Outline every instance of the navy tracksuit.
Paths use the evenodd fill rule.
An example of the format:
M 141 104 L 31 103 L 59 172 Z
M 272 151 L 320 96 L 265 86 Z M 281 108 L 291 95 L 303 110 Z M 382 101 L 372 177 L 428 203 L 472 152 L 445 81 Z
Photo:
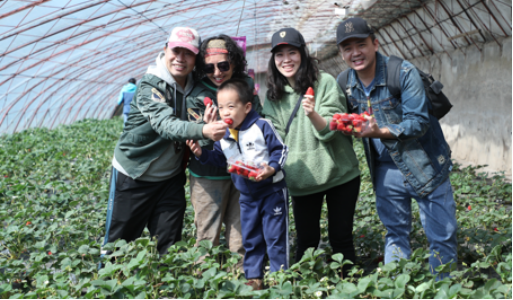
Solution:
M 288 198 L 283 168 L 288 152 L 288 148 L 283 142 L 271 122 L 261 117 L 252 109 L 241 125 L 236 137 L 232 136 L 228 129 L 222 140 L 215 143 L 213 152 L 203 149 L 202 154 L 198 159 L 202 164 L 210 164 L 222 167 L 227 167 L 227 157 L 235 160 L 250 161 L 256 164 L 266 162 L 276 170 L 275 174 L 260 182 L 254 182 L 235 174 L 230 174 L 235 186 L 240 192 L 241 227 L 244 247 L 246 251 L 243 265 L 246 279 L 263 278 L 263 263 L 266 250 L 270 260 L 271 272 L 277 271 L 281 269 L 288 269 L 289 265 L 288 220 Z

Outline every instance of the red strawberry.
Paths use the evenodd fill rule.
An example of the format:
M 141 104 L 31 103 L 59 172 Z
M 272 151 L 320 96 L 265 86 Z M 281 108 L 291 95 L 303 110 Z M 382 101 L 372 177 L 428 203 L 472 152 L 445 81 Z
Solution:
M 26 224 L 26 226 L 28 226 L 32 224 L 30 221 L 27 221 Z
M 346 126 L 346 128 L 350 133 L 352 131 L 353 127 L 353 125 L 349 124 Z
M 472 209 L 470 204 L 468 207 L 469 212 L 471 209 Z
M 213 105 L 213 101 L 210 99 L 212 98 L 206 97 L 205 96 L 204 101 L 205 106 L 210 105 L 212 106 Z
M 364 235 L 360 235 L 360 238 L 364 238 L 366 236 Z
M 341 124 L 338 124 L 336 130 L 341 131 L 345 131 L 345 127 L 343 123 L 339 123 Z
M 347 122 L 351 121 L 351 120 L 348 114 L 343 114 L 342 116 L 341 114 L 340 121 L 343 122 Z
M 48 251 L 48 255 L 52 255 L 52 252 L 50 251 Z
M 499 231 L 495 226 L 494 231 L 498 232 Z
M 229 165 L 228 168 L 228 172 L 231 173 L 235 173 L 236 171 L 236 166 L 234 165 Z
M 330 130 L 333 131 L 337 130 L 337 122 L 335 121 L 331 121 L 329 125 Z
M 305 95 L 313 96 L 315 95 L 314 91 L 312 87 L 309 87 L 306 92 Z
M 248 176 L 249 180 L 255 181 L 257 176 L 258 175 L 256 171 L 253 171 L 249 172 Z
M 226 118 L 222 121 L 225 121 L 223 122 L 229 125 L 232 125 L 233 124 L 233 120 L 230 118 Z
M 370 116 L 370 113 L 367 111 L 365 111 L 361 114 L 363 115 Z

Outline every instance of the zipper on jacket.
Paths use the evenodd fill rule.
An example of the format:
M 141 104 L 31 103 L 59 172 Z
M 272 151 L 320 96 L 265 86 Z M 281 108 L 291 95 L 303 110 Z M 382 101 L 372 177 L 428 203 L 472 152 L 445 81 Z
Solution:
M 239 152 L 243 158 L 243 154 L 239 143 L 239 132 L 241 131 L 238 131 L 237 134 L 238 135 L 236 141 L 235 139 Z M 248 184 L 246 179 L 242 177 L 242 179 L 245 184 L 247 188 L 249 193 L 252 195 L 254 193 L 252 193 L 249 185 Z

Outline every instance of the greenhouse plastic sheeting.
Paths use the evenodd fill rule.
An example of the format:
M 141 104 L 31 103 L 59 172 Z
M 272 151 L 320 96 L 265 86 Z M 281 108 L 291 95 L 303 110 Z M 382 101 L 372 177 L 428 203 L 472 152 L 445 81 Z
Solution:
M 86 118 L 108 118 L 112 115 L 120 88 L 132 77 L 140 79 L 162 48 L 174 26 L 189 26 L 197 29 L 203 38 L 223 33 L 246 38 L 248 67 L 258 73 L 265 72 L 270 55 L 269 46 L 271 35 L 282 27 L 293 27 L 301 31 L 311 52 L 321 57 L 323 49 L 333 48 L 337 25 L 346 17 L 356 14 L 367 19 L 375 30 L 390 23 L 395 19 L 420 7 L 425 9 L 415 21 L 400 24 L 398 32 L 377 32 L 394 52 L 401 54 L 401 48 L 410 48 L 414 50 L 402 55 L 408 58 L 409 53 L 445 51 L 444 47 L 456 47 L 449 30 L 468 43 L 474 42 L 464 31 L 478 30 L 484 40 L 498 36 L 511 36 L 511 1 L 491 0 L 444 0 L 440 1 L 408 0 L 352 0 L 336 1 L 304 0 L 290 1 L 286 0 L 204 1 L 200 0 L 162 1 L 94 0 L 90 1 L 70 0 L 22 0 L 16 1 L 0 1 L 0 133 L 9 133 L 32 127 L 53 127 Z M 423 36 L 427 33 L 435 36 L 439 32 L 445 36 L 433 39 L 433 44 Z M 425 24 L 422 14 L 429 20 Z M 447 22 L 442 27 L 438 22 Z

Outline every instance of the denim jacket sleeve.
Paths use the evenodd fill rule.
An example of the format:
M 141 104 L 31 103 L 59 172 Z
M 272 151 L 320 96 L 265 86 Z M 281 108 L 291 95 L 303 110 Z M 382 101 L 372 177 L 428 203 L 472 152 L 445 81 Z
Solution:
M 402 69 L 400 73 L 401 81 L 401 94 L 402 116 L 402 121 L 398 124 L 388 124 L 387 127 L 392 135 L 394 135 L 399 140 L 407 140 L 421 137 L 428 131 L 429 125 L 428 101 L 421 78 L 416 68 L 411 63 L 404 61 L 401 67 Z

